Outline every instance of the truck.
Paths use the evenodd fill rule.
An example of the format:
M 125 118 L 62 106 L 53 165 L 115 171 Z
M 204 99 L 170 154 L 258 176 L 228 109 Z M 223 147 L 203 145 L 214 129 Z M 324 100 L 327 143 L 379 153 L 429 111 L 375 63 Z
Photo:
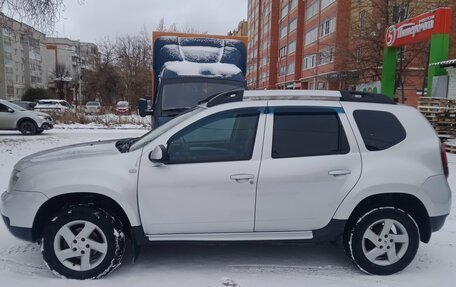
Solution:
M 153 54 L 152 64 L 153 68 L 153 93 L 150 106 L 145 98 L 138 101 L 138 111 L 141 117 L 152 115 L 152 128 L 158 127 L 179 114 L 197 105 L 201 101 L 211 96 L 219 93 L 237 89 L 246 89 L 245 77 L 247 66 L 247 53 L 246 49 L 247 43 L 247 37 L 226 36 L 198 34 L 188 34 L 164 32 L 154 32 L 152 38 Z

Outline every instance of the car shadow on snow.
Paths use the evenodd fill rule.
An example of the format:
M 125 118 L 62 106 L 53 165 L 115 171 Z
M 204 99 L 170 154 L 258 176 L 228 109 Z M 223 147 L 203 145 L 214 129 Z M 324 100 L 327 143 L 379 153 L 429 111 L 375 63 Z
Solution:
M 154 243 L 141 247 L 141 253 L 135 264 L 131 264 L 131 249 L 127 253 L 127 257 L 122 267 L 110 276 L 115 278 L 126 272 L 133 272 L 137 275 L 143 271 L 145 276 L 153 272 L 159 272 L 165 268 L 185 272 L 203 270 L 207 272 L 254 273 L 269 273 L 273 274 L 288 273 L 323 274 L 332 275 L 350 272 L 354 274 L 359 273 L 346 256 L 341 246 L 336 247 L 328 243 L 321 243 L 315 244 L 295 242 L 254 242 L 232 243 L 168 242 L 166 243 Z

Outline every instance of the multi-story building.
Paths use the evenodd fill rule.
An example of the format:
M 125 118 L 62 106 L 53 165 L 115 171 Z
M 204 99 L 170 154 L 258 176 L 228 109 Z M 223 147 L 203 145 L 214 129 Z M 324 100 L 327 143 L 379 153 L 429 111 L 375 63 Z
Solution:
M 247 83 L 250 89 L 354 89 L 381 92 L 380 82 L 385 29 L 390 25 L 440 6 L 448 6 L 456 8 L 456 0 L 431 0 L 415 1 L 409 0 L 393 1 L 361 0 L 249 0 L 248 7 L 249 38 Z M 429 53 L 425 42 L 421 45 L 408 46 L 399 50 L 398 69 L 402 69 L 397 85 L 398 100 L 415 105 L 417 97 L 425 85 Z M 452 36 L 450 47 L 450 57 L 456 57 L 456 39 Z M 453 15 L 453 34 L 456 33 L 456 11 Z
M 0 13 L 0 26 L 1 30 L 0 49 L 0 98 L 4 99 L 13 100 L 20 99 L 28 88 L 45 88 L 47 83 L 43 60 L 41 55 L 44 49 L 42 42 L 45 38 L 44 34 L 25 24 L 7 17 Z
M 350 0 L 249 0 L 248 18 L 249 24 L 249 72 L 247 79 L 249 88 L 325 89 L 342 87 L 339 75 L 344 67 L 344 58 L 336 53 L 336 46 L 348 44 L 348 36 L 350 9 Z
M 96 44 L 82 42 L 75 40 L 71 40 L 67 38 L 55 38 L 49 37 L 45 39 L 45 50 L 44 57 L 46 61 L 46 68 L 48 72 L 48 78 L 49 82 L 48 87 L 51 92 L 56 94 L 58 87 L 57 83 L 59 82 L 63 87 L 63 91 L 61 91 L 66 99 L 72 101 L 83 101 L 83 98 L 81 86 L 81 72 L 85 69 L 91 69 L 98 54 L 98 50 Z
M 240 21 L 237 28 L 235 30 L 228 32 L 228 36 L 248 36 L 248 23 L 245 19 L 241 21 Z
M 278 11 L 280 2 L 276 0 L 250 0 L 248 4 L 249 40 L 249 44 L 247 61 L 248 66 L 247 83 L 249 88 L 258 89 L 271 89 L 276 87 L 277 77 L 278 43 L 277 35 L 279 30 L 277 24 L 279 19 L 279 15 Z

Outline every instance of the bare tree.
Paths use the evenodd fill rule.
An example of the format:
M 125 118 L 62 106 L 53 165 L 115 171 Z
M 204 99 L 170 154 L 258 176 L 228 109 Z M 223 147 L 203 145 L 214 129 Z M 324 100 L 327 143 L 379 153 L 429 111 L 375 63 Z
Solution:
M 71 76 L 70 72 L 66 67 L 64 64 L 58 63 L 60 64 L 57 64 L 53 72 L 54 80 L 57 96 L 61 99 L 65 99 L 65 89 L 68 83 L 71 81 L 70 76 Z
M 116 65 L 116 44 L 107 38 L 98 43 L 99 55 L 96 59 L 94 59 L 93 69 L 89 70 L 84 70 L 81 74 L 84 85 L 84 93 L 88 99 L 85 100 L 92 100 L 99 99 L 103 105 L 111 105 L 115 103 L 115 101 L 121 98 L 121 79 L 119 71 Z
M 131 102 L 135 102 L 138 98 L 151 93 L 151 66 L 152 52 L 150 39 L 147 32 L 143 31 L 139 35 L 131 36 L 130 35 L 119 37 L 116 42 L 116 46 L 115 50 L 116 54 L 116 65 L 118 68 L 122 81 L 123 89 L 123 97 Z
M 0 11 L 4 12 L 6 16 L 20 20 L 29 24 L 32 26 L 38 27 L 42 30 L 49 31 L 53 29 L 55 23 L 61 18 L 61 13 L 65 7 L 64 4 L 64 0 L 0 0 Z M 0 23 L 0 27 L 8 27 L 8 22 L 2 21 Z

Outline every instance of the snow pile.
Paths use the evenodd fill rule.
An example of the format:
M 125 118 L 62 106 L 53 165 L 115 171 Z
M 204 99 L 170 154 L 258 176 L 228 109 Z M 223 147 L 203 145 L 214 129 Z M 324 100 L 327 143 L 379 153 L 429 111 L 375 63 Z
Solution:
M 111 124 L 107 125 L 107 124 L 96 123 L 92 122 L 93 123 L 82 124 L 78 123 L 66 124 L 57 124 L 53 127 L 56 129 L 123 129 L 142 130 L 146 130 L 150 129 L 147 126 L 138 124 Z
M 167 70 L 174 72 L 180 76 L 197 76 L 216 77 L 229 78 L 242 73 L 240 69 L 235 65 L 233 64 L 221 63 L 196 63 L 185 61 L 174 61 L 170 62 L 167 62 L 164 67 Z

